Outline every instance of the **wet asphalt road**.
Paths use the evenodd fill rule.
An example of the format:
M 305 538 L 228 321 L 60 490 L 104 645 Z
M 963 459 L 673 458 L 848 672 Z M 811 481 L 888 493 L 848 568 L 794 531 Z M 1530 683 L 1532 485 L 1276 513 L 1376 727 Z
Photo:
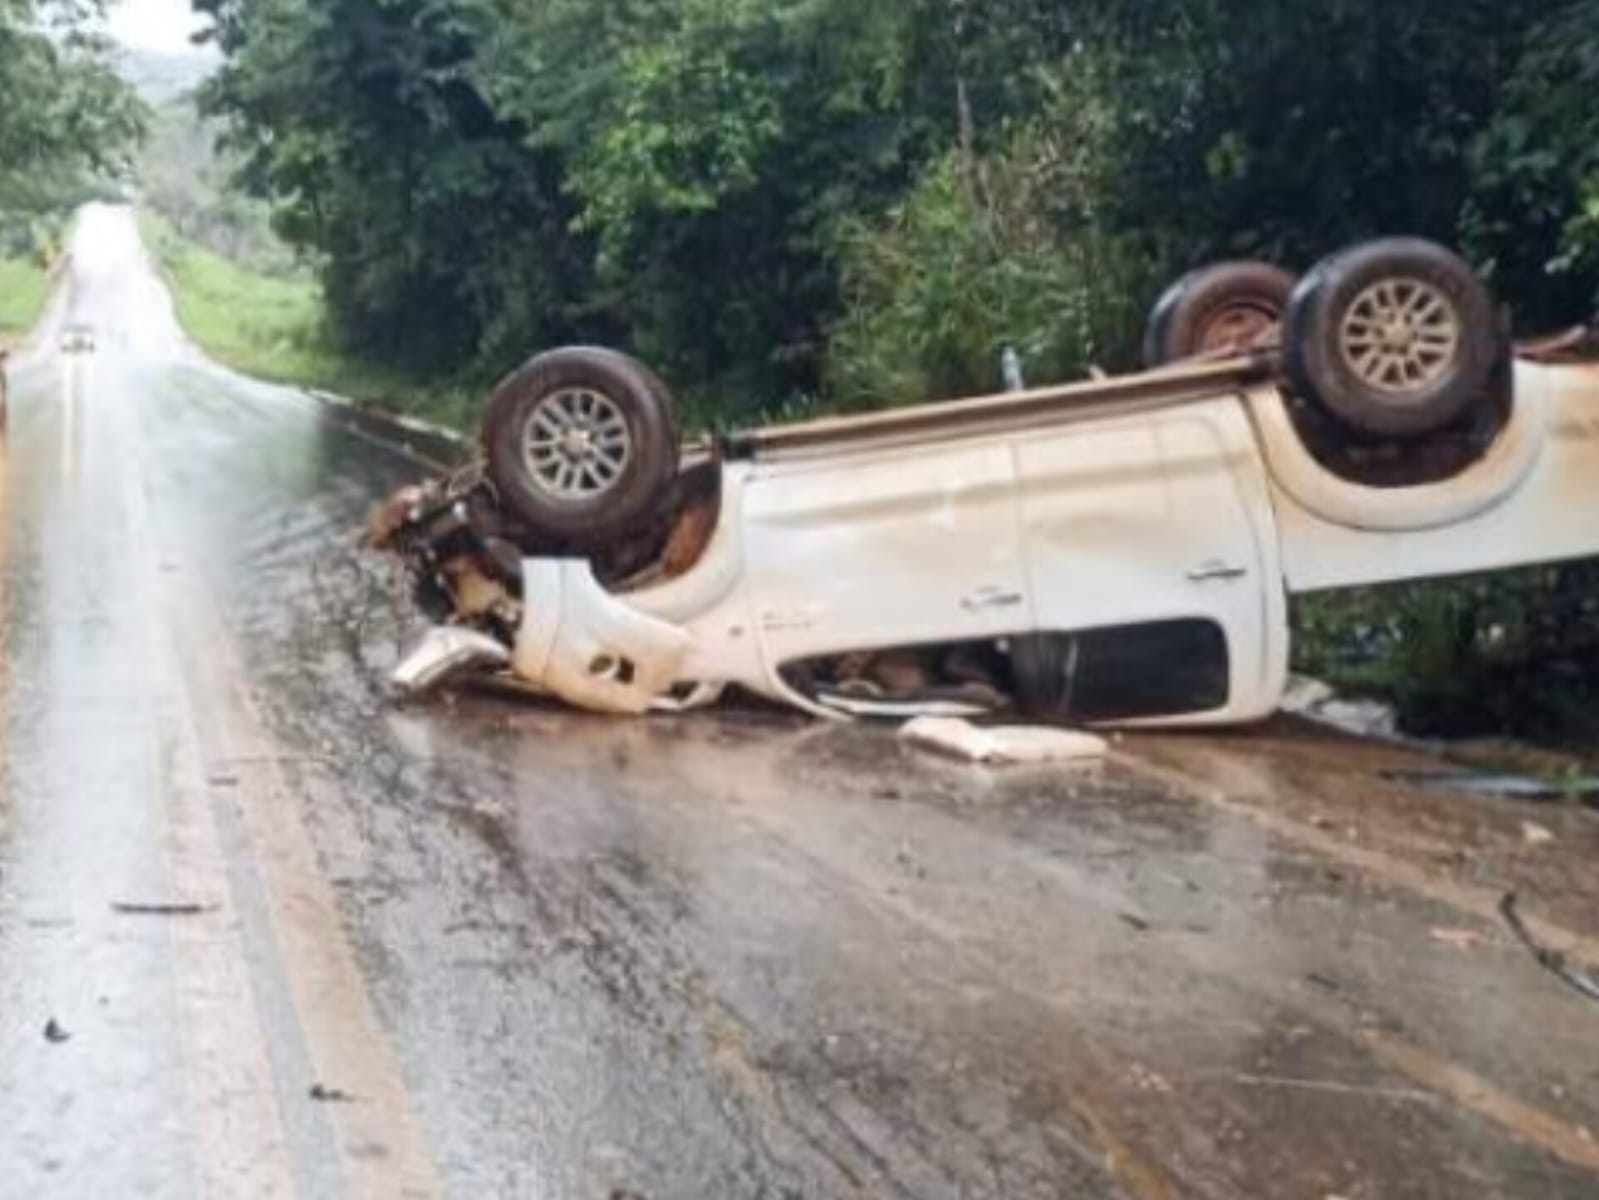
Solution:
M 98 328 L 100 352 L 78 361 L 45 352 L 18 367 L 0 473 L 0 1194 L 36 1197 L 537 1197 L 609 1200 L 825 1197 L 1593 1198 L 1599 1190 L 1599 1011 L 1540 971 L 1492 921 L 1498 891 L 1520 886 L 1546 934 L 1597 957 L 1599 815 L 1571 809 L 1531 814 L 1556 840 L 1529 850 L 1520 808 L 1466 797 L 1402 795 L 1375 782 L 1386 752 L 1288 734 L 1133 741 L 1101 772 L 989 774 L 911 754 L 880 729 L 831 729 L 761 711 L 628 724 L 477 699 L 405 710 L 388 703 L 381 679 L 412 630 L 385 566 L 349 552 L 372 501 L 419 468 L 297 396 L 229 377 L 183 347 L 126 215 L 102 209 L 86 218 L 62 312 Z

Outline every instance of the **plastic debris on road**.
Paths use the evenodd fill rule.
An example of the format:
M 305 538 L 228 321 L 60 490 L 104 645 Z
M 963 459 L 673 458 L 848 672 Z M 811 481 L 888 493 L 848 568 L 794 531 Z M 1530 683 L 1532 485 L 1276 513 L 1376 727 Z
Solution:
M 923 717 L 910 722 L 901 729 L 901 736 L 912 744 L 970 762 L 1013 765 L 1059 763 L 1090 763 L 1102 760 L 1109 753 L 1109 745 L 1104 739 L 1086 733 L 1043 727 L 980 727 L 961 719 Z

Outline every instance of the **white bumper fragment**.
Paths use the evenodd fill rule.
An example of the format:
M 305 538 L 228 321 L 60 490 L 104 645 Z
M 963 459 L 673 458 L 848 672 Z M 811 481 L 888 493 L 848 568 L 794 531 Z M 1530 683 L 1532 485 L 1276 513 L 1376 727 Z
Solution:
M 393 675 L 393 684 L 404 696 L 413 697 L 423 695 L 463 675 L 502 668 L 508 665 L 510 656 L 505 647 L 487 635 L 462 627 L 439 627 L 431 630 L 421 644 L 402 662 Z

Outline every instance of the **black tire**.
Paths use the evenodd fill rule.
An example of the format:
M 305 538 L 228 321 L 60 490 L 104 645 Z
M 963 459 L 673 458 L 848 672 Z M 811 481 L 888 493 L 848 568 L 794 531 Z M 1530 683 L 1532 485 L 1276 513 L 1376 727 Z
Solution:
M 1152 311 L 1146 331 L 1144 353 L 1146 366 L 1152 369 L 1203 354 L 1231 349 L 1242 350 L 1269 339 L 1281 321 L 1297 282 L 1291 274 L 1267 262 L 1243 261 L 1217 264 L 1191 271 L 1166 291 Z
M 1324 260 L 1294 293 L 1284 323 L 1285 371 L 1294 388 L 1352 432 L 1373 438 L 1405 439 L 1429 436 L 1453 425 L 1491 393 L 1503 348 L 1493 299 L 1472 268 L 1451 251 L 1423 239 L 1397 238 L 1364 243 Z
M 1068 717 L 1072 638 L 1051 634 L 1026 634 L 1010 638 L 1010 662 L 1014 697 L 1018 707 L 1024 713 L 1037 719 Z
M 505 507 L 534 533 L 579 550 L 599 550 L 645 525 L 668 495 L 677 471 L 679 448 L 671 397 L 661 381 L 636 361 L 609 349 L 578 347 L 553 351 L 535 358 L 504 381 L 491 398 L 484 429 L 489 475 Z

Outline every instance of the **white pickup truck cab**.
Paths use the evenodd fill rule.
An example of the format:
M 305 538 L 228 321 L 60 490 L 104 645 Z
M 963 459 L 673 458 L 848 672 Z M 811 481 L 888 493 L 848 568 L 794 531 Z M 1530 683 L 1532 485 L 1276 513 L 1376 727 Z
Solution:
M 523 561 L 509 665 L 519 679 L 582 709 L 626 715 L 707 702 L 733 686 L 815 714 L 837 716 L 858 709 L 819 680 L 838 659 L 891 650 L 934 655 L 979 646 L 1009 664 L 1023 705 L 1089 723 L 1221 724 L 1252 721 L 1274 712 L 1286 686 L 1290 653 L 1288 604 L 1291 594 L 1491 570 L 1599 554 L 1599 364 L 1498 360 L 1502 413 L 1486 443 L 1435 482 L 1378 486 L 1351 478 L 1314 453 L 1277 355 L 1254 353 L 1176 365 L 1129 377 L 761 430 L 724 439 L 715 459 L 694 469 L 717 474 L 715 528 L 693 565 L 673 579 L 639 586 L 603 587 L 587 557 L 533 555 Z M 612 444 L 621 469 L 642 439 L 613 390 L 559 376 L 509 394 L 501 419 L 515 463 L 575 490 L 577 464 Z M 1400 321 L 1367 371 L 1380 403 L 1403 403 L 1427 379 L 1427 364 L 1390 366 L 1407 344 Z M 1336 314 L 1347 366 L 1361 364 L 1360 305 Z M 1426 317 L 1429 293 L 1395 302 Z

